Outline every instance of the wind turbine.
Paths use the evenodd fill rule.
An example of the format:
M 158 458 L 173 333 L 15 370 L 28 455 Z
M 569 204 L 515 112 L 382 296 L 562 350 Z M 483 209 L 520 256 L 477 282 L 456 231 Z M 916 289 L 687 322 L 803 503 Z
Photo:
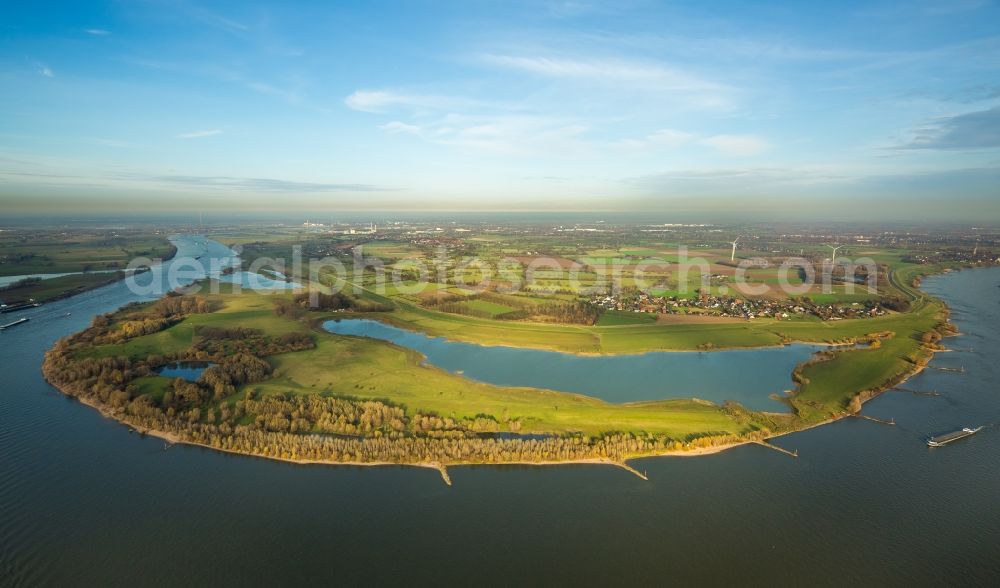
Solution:
M 738 242 L 740 237 L 737 237 L 731 244 L 732 246 L 731 261 L 732 263 L 735 259 L 735 254 Z
M 832 255 L 831 264 L 835 264 L 837 251 L 845 245 L 841 245 L 835 246 L 827 244 L 826 246 L 830 248 L 832 251 Z

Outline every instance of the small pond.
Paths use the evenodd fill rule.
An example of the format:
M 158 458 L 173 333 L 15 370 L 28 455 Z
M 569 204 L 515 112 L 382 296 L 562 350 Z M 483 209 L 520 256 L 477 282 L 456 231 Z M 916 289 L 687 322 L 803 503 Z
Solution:
M 180 378 L 193 382 L 198 380 L 205 369 L 215 364 L 210 362 L 200 361 L 185 361 L 169 364 L 154 370 L 158 375 L 171 378 Z

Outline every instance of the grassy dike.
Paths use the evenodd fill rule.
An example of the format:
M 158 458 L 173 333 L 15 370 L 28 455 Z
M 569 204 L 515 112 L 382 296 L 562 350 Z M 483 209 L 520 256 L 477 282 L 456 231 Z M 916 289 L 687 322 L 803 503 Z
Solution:
M 894 316 L 899 317 L 886 327 L 886 334 L 873 349 L 846 350 L 837 352 L 828 360 L 812 362 L 797 369 L 798 389 L 790 401 L 802 421 L 815 422 L 839 416 L 845 411 L 856 412 L 864 402 L 922 370 L 931 359 L 940 339 L 953 331 L 947 321 L 949 313 L 943 302 L 923 294 L 915 285 L 923 276 L 944 270 L 943 267 L 909 266 L 894 272 L 891 277 L 894 287 L 911 300 L 910 311 Z

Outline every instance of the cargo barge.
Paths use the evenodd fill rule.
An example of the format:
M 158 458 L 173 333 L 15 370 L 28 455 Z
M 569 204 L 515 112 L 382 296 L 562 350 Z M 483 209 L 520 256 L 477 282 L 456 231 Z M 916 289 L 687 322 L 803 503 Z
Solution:
M 41 306 L 41 303 L 33 302 L 29 303 L 10 305 L 4 305 L 0 306 L 0 314 L 4 314 L 17 311 L 24 310 L 31 308 L 35 308 Z
M 31 319 L 27 318 L 22 318 L 7 324 L 0 325 L 0 331 L 28 322 Z
M 927 441 L 928 446 L 933 447 L 940 447 L 953 442 L 970 436 L 980 431 L 984 427 L 980 426 L 975 428 L 966 428 L 930 438 Z

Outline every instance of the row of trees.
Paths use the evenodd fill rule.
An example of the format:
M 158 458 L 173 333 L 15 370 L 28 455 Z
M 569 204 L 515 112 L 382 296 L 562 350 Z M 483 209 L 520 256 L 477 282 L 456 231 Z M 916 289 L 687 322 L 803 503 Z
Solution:
M 181 315 L 200 314 L 214 312 L 218 307 L 218 303 L 213 303 L 204 297 L 200 296 L 183 295 L 176 292 L 169 292 L 165 297 L 158 300 L 148 307 L 147 312 L 151 314 L 163 317 L 168 317 L 176 315 Z
M 353 296 L 344 292 L 337 292 L 329 294 L 315 292 L 311 293 L 302 293 L 294 295 L 293 300 L 297 306 L 314 310 L 348 310 L 356 312 L 387 312 L 393 309 L 392 305 L 376 301 Z
M 263 336 L 262 330 L 246 327 L 222 327 L 207 325 L 200 325 L 195 327 L 194 331 L 196 335 L 204 339 L 218 340 L 221 339 L 237 339 L 258 338 Z
M 94 317 L 90 328 L 71 337 L 71 341 L 78 344 L 85 341 L 94 344 L 111 344 L 120 343 L 130 339 L 155 333 L 170 327 L 191 314 L 214 312 L 215 306 L 202 296 L 183 296 L 172 292 L 168 296 L 146 305 L 134 303 L 125 307 L 116 314 L 102 314 Z
M 529 319 L 535 321 L 590 325 L 595 324 L 600 315 L 600 309 L 586 301 L 566 301 L 556 300 L 541 302 L 536 299 L 521 299 L 516 296 L 505 296 L 489 291 L 466 296 L 450 296 L 434 298 L 426 301 L 425 306 L 444 312 L 469 316 L 506 320 L 522 320 Z M 480 300 L 514 308 L 514 310 L 499 315 L 470 306 L 466 302 Z
M 463 463 L 501 463 L 606 459 L 618 461 L 632 457 L 688 449 L 717 446 L 748 439 L 728 434 L 703 436 L 688 440 L 678 440 L 663 436 L 614 433 L 593 437 L 582 436 L 531 438 L 524 439 L 474 436 L 447 436 L 322 434 L 289 426 L 287 430 L 270 422 L 275 417 L 263 415 L 252 423 L 234 425 L 228 420 L 218 423 L 186 418 L 165 419 L 161 411 L 143 398 L 129 404 L 118 417 L 138 427 L 171 432 L 184 441 L 202 444 L 224 450 L 283 459 L 338 462 L 389 463 L 407 464 L 436 462 L 444 464 Z

